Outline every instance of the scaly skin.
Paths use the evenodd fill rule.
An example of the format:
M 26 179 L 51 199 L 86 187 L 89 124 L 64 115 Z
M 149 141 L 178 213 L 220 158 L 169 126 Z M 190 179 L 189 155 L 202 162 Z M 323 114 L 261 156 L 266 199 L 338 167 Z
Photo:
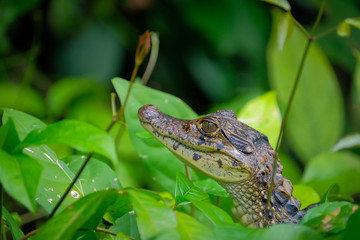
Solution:
M 275 185 L 271 197 L 271 211 L 265 211 L 265 207 L 272 174 L 274 158 L 277 158 L 277 154 L 270 145 L 266 136 L 238 120 L 232 110 L 221 110 L 198 119 L 192 120 L 185 120 L 172 117 L 163 113 L 155 105 L 147 105 L 139 108 L 138 115 L 142 126 L 179 158 L 184 163 L 216 180 L 228 192 L 234 203 L 233 214 L 243 225 L 255 228 L 260 228 L 281 222 L 286 223 L 298 223 L 307 210 L 300 210 L 301 203 L 292 195 L 293 187 L 290 181 L 282 176 L 282 167 L 279 162 L 276 170 Z

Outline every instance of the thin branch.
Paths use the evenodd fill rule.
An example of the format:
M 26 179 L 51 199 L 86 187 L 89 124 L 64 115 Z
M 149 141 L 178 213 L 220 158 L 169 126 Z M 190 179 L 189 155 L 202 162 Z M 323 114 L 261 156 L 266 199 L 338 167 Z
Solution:
M 77 173 L 75 177 L 72 181 L 70 185 L 69 184 L 65 192 L 50 214 L 48 218 L 52 218 L 62 203 L 65 199 L 68 194 L 79 178 L 81 174 L 85 168 L 87 164 L 90 160 L 94 153 L 95 152 L 90 152 L 86 159 L 82 165 L 80 169 Z
M 302 31 L 304 32 L 308 39 L 308 41 L 304 50 L 302 58 L 299 67 L 291 93 L 289 97 L 288 104 L 286 108 L 283 121 L 282 121 L 279 135 L 277 141 L 275 152 L 278 152 L 286 127 L 289 115 L 297 89 L 303 70 L 306 58 L 308 54 L 311 44 L 314 39 L 315 34 L 323 14 L 326 3 L 326 0 L 323 0 L 320 7 L 316 20 L 312 29 L 311 35 L 308 35 L 307 31 L 305 31 L 301 24 L 295 21 Z M 275 156 L 271 178 L 270 186 L 267 195 L 266 210 L 265 208 L 266 213 L 266 217 L 269 218 L 269 213 L 271 205 L 271 197 L 272 193 L 275 183 L 275 176 L 277 171 L 278 157 L 279 156 Z
M 117 234 L 118 233 L 105 228 L 97 227 L 95 230 L 99 232 L 101 232 L 111 235 L 116 236 Z
M 36 229 L 28 233 L 19 239 L 20 240 L 25 240 L 31 237 L 37 233 L 39 229 Z
M 130 83 L 124 103 L 120 110 L 120 113 L 115 116 L 109 125 L 106 129 L 107 134 L 109 132 L 118 120 L 123 118 L 124 112 L 130 93 L 133 84 L 137 75 L 139 67 L 143 62 L 149 51 L 151 46 L 150 36 L 150 32 L 146 31 L 143 35 L 140 36 L 138 44 L 136 51 L 135 60 L 135 65 L 131 76 Z M 95 152 L 90 152 L 89 154 L 69 186 L 68 187 L 58 203 L 56 205 L 49 216 L 49 218 L 52 218 L 76 182 L 85 168 L 87 164 L 90 160 L 94 153 Z
M 313 37 L 314 40 L 320 39 L 321 38 L 332 33 L 333 31 L 334 33 L 337 29 L 337 26 L 335 26 L 331 28 L 326 30 L 325 31 L 318 34 Z

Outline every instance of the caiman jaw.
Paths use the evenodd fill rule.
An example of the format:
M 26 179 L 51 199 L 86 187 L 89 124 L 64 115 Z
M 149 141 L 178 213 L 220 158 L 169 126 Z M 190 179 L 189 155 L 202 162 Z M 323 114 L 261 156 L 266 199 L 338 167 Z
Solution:
M 156 106 L 147 105 L 139 108 L 138 115 L 142 126 L 179 158 L 184 163 L 214 179 L 227 190 L 234 203 L 233 213 L 243 225 L 257 228 L 271 225 L 278 222 L 293 223 L 298 223 L 306 211 L 300 210 L 301 203 L 292 195 L 293 186 L 290 181 L 282 176 L 282 167 L 279 162 L 276 170 L 275 185 L 270 199 L 271 207 L 269 213 L 264 209 L 273 169 L 273 163 L 277 155 L 273 150 L 268 141 L 266 136 L 238 120 L 231 110 L 221 110 L 198 119 L 192 120 L 185 120 L 172 117 L 161 112 Z

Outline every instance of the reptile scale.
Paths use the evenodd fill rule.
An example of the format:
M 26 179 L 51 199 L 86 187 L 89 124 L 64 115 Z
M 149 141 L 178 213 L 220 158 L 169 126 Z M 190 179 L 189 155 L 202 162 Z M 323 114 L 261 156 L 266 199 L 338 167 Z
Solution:
M 179 119 L 165 114 L 153 105 L 145 105 L 139 109 L 138 114 L 142 126 L 182 161 L 187 165 L 207 175 L 217 181 L 228 192 L 234 203 L 233 214 L 242 225 L 254 228 L 260 228 L 278 223 L 298 223 L 306 212 L 312 205 L 300 211 L 301 202 L 292 195 L 293 187 L 291 181 L 282 176 L 282 166 L 279 161 L 276 169 L 275 182 L 270 201 L 271 207 L 269 211 L 265 210 L 267 195 L 270 185 L 274 159 L 277 158 L 277 154 L 270 145 L 267 136 L 261 133 L 238 120 L 232 110 L 220 110 L 216 112 L 194 120 Z

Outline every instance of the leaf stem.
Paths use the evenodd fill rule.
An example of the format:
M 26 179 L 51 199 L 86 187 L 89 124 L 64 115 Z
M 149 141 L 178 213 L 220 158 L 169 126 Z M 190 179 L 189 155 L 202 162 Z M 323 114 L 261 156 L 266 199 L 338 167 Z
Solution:
M 19 239 L 20 240 L 25 240 L 31 237 L 37 233 L 39 229 L 36 229 L 28 233 Z
M 327 0 L 322 0 L 318 14 L 316 20 L 312 29 L 311 35 L 312 37 L 314 36 L 316 32 L 321 19 L 323 15 L 324 10 L 326 5 Z
M 289 97 L 288 104 L 286 108 L 283 120 L 281 126 L 275 149 L 275 152 L 278 152 L 281 142 L 283 135 L 285 131 L 289 115 L 293 102 L 297 89 L 298 85 L 300 81 L 304 66 L 306 58 L 308 54 L 311 44 L 314 40 L 314 36 L 316 32 L 325 8 L 326 0 L 323 0 L 320 7 L 316 20 L 314 24 L 310 36 L 307 33 L 301 25 L 301 24 L 295 21 L 301 30 L 304 32 L 308 39 L 307 43 L 305 47 L 299 67 L 296 75 L 294 84 L 291 93 Z M 273 164 L 273 168 L 270 185 L 267 195 L 266 210 L 266 217 L 269 218 L 269 213 L 271 205 L 271 199 L 272 191 L 274 187 L 275 183 L 275 177 L 277 170 L 278 161 L 278 157 L 276 154 Z
M 336 31 L 337 27 L 338 26 L 335 26 L 331 28 L 326 30 L 325 31 L 318 34 L 313 37 L 314 40 L 316 40 L 325 36 L 331 33 Z
M 98 226 L 95 230 L 99 232 L 101 232 L 115 236 L 117 235 L 117 232 L 111 231 L 111 230 L 99 227 Z
M 120 110 L 120 113 L 113 117 L 111 122 L 106 129 L 106 132 L 109 133 L 112 128 L 118 120 L 122 119 L 124 115 L 124 111 L 129 97 L 132 86 L 135 81 L 139 68 L 150 49 L 148 38 L 150 32 L 146 31 L 140 38 L 138 44 L 135 59 L 135 64 L 131 76 L 130 83 L 124 103 Z M 52 218 L 76 182 L 79 178 L 88 163 L 94 154 L 94 152 L 90 152 L 86 159 L 77 173 L 75 177 L 67 188 L 65 192 L 50 214 L 48 219 Z

